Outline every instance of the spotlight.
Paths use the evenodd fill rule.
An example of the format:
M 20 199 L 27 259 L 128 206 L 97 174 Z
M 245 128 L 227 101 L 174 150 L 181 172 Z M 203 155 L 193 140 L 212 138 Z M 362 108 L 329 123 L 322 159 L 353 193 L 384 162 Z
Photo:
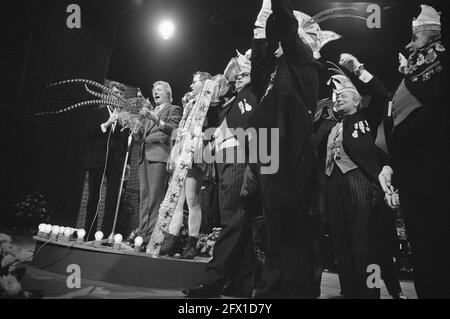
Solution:
M 169 39 L 170 38 L 174 35 L 175 30 L 175 26 L 173 22 L 169 20 L 163 20 L 159 25 L 158 29 L 161 37 L 165 40 Z

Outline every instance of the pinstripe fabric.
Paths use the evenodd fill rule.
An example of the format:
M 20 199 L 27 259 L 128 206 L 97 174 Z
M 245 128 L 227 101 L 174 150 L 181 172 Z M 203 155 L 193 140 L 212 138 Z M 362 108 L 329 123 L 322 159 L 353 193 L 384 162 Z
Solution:
M 213 258 L 208 265 L 206 269 L 206 284 L 223 285 L 228 276 L 232 279 L 238 279 L 239 285 L 243 288 L 251 290 L 253 286 L 254 266 L 254 256 L 250 216 L 242 207 L 240 199 L 240 194 L 244 175 L 246 168 L 246 164 L 242 164 L 216 163 L 217 174 L 218 178 L 218 196 L 220 215 L 220 224 L 222 228 L 221 234 L 216 241 L 213 254 Z
M 357 168 L 345 174 L 338 169 L 334 169 L 328 181 L 328 193 L 331 233 L 334 251 L 339 270 L 341 288 L 346 298 L 379 298 L 379 289 L 369 289 L 366 284 L 367 276 L 366 270 L 368 265 L 375 262 L 375 252 L 372 241 L 373 231 L 371 221 L 371 216 L 382 197 L 382 193 L 377 184 L 368 179 L 361 169 Z
M 158 216 L 158 212 L 162 201 L 163 201 L 168 182 L 169 174 L 166 170 L 166 163 L 162 162 L 152 162 L 146 160 L 139 165 L 140 195 L 140 207 L 139 211 L 140 215 L 139 233 L 144 239 L 144 241 L 148 242 L 155 226 Z

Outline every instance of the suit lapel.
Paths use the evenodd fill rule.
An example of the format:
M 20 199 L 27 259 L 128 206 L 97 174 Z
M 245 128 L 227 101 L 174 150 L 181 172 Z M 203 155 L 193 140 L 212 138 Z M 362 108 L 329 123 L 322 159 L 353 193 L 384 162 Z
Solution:
M 329 135 L 331 130 L 333 127 L 337 122 L 337 121 L 331 119 L 327 119 L 320 125 L 319 129 L 316 134 L 316 146 L 319 146 L 324 138 L 328 138 L 328 134 Z
M 163 107 L 157 112 L 156 111 L 156 115 L 160 117 L 165 113 L 167 112 L 167 111 L 171 105 L 172 104 L 168 103 Z M 146 136 L 149 134 L 156 125 L 156 123 L 152 121 L 147 131 Z

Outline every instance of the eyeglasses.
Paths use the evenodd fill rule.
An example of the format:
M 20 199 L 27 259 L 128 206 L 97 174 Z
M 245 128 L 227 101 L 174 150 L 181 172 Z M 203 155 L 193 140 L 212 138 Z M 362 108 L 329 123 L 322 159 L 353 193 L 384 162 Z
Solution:
M 250 73 L 248 72 L 244 72 L 239 74 L 236 76 L 237 81 L 238 80 L 241 79 L 241 78 L 250 76 Z

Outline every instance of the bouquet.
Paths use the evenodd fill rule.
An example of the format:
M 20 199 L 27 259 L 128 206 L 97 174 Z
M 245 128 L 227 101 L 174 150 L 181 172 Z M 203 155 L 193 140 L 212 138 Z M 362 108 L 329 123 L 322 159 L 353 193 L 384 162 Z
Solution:
M 20 251 L 18 247 L 12 244 L 12 241 L 10 236 L 0 232 L 0 298 L 19 298 L 30 297 L 29 293 L 23 290 L 20 281 L 23 277 L 25 273 L 25 268 L 16 266 L 21 262 Z
M 220 234 L 221 230 L 221 228 L 213 228 L 212 232 L 209 234 L 200 237 L 200 238 L 197 243 L 197 248 L 200 252 L 200 256 L 205 257 L 212 257 L 215 243 Z
M 18 202 L 13 204 L 12 214 L 12 218 L 14 226 L 23 229 L 30 230 L 34 230 L 36 226 L 41 223 L 49 223 L 52 212 L 49 206 L 49 204 L 45 199 L 43 195 L 37 190 L 34 193 L 21 197 Z

